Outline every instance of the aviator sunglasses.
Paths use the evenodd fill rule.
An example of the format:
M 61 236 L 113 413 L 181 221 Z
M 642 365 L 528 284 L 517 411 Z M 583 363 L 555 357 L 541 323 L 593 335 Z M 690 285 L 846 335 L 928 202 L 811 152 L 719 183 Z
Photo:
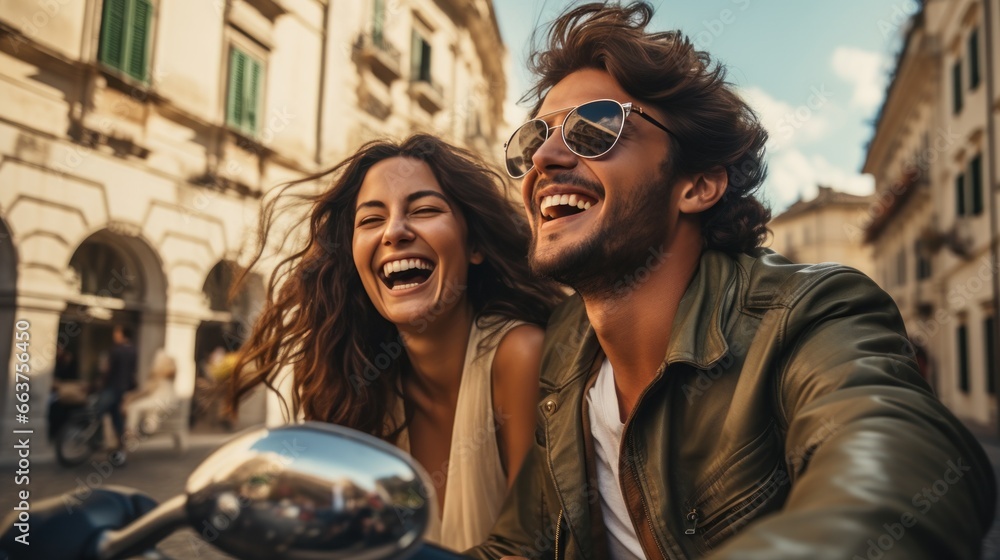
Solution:
M 642 108 L 629 102 L 622 103 L 608 98 L 589 102 L 569 109 L 561 125 L 549 126 L 543 118 L 568 110 L 555 111 L 528 121 L 518 128 L 504 145 L 506 170 L 511 177 L 516 179 L 524 176 L 534 167 L 533 156 L 546 140 L 553 129 L 560 128 L 562 138 L 568 149 L 578 156 L 590 159 L 604 156 L 615 146 L 621 135 L 625 121 L 631 113 L 635 113 L 667 133 L 673 135 L 665 126 L 645 113 Z

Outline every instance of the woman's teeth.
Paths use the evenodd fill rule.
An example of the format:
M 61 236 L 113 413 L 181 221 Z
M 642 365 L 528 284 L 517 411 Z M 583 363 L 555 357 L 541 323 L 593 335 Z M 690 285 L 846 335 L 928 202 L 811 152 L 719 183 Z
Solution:
M 383 272 L 386 277 L 395 272 L 400 272 L 412 269 L 432 270 L 434 265 L 422 259 L 402 259 L 388 262 L 383 267 Z
M 407 289 L 415 287 L 420 285 L 420 283 L 407 283 L 409 284 L 395 285 L 391 288 L 390 289 L 394 291 Z

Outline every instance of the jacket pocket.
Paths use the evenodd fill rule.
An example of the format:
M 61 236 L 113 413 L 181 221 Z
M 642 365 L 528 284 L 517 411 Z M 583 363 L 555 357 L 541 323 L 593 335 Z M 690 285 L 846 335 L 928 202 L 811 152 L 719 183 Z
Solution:
M 765 512 L 774 509 L 774 498 L 786 491 L 789 480 L 787 473 L 782 464 L 777 464 L 766 477 L 757 484 L 748 494 L 734 498 L 724 506 L 707 517 L 697 527 L 705 546 L 711 549 L 717 546 L 743 529 L 747 525 Z M 783 498 L 778 502 L 784 502 Z
M 766 429 L 741 448 L 710 476 L 703 483 L 688 502 L 684 514 L 683 524 L 685 537 L 694 539 L 694 544 L 705 553 L 740 531 L 749 523 L 764 513 L 775 509 L 783 503 L 789 489 L 789 478 L 785 467 L 780 435 L 772 422 Z

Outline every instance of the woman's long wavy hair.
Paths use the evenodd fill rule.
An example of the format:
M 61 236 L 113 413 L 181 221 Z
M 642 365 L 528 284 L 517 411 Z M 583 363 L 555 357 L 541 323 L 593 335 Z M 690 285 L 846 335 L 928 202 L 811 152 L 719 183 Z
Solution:
M 311 205 L 306 246 L 281 261 L 270 276 L 266 303 L 242 349 L 230 380 L 227 403 L 232 412 L 247 393 L 262 384 L 279 394 L 275 386 L 280 374 L 289 369 L 293 376 L 291 415 L 339 424 L 393 441 L 403 428 L 386 421 L 399 397 L 400 378 L 410 369 L 398 328 L 380 315 L 365 291 L 353 259 L 352 246 L 356 199 L 366 174 L 378 162 L 399 156 L 427 163 L 448 199 L 462 213 L 468 226 L 468 244 L 486 257 L 482 264 L 470 266 L 466 293 L 481 328 L 512 319 L 543 325 L 561 294 L 556 285 L 531 278 L 527 261 L 529 231 L 522 213 L 504 196 L 502 178 L 469 152 L 422 133 L 400 142 L 372 141 L 330 170 L 287 184 L 266 204 L 261 215 L 256 255 L 230 293 L 236 294 L 247 273 L 261 260 L 280 204 L 296 186 L 332 179 L 332 187 L 318 194 L 293 196 Z
M 755 113 L 726 80 L 726 70 L 679 31 L 655 32 L 646 29 L 654 14 L 649 2 L 635 2 L 625 5 L 615 2 L 597 2 L 571 7 L 548 26 L 543 44 L 535 48 L 528 65 L 538 79 L 521 101 L 535 100 L 535 114 L 548 91 L 565 77 L 578 70 L 593 68 L 606 71 L 631 95 L 648 105 L 655 105 L 668 116 L 667 125 L 677 140 L 672 142 L 676 156 L 669 157 L 672 173 L 703 172 L 721 165 L 728 171 L 728 188 L 721 200 L 702 214 L 702 232 L 704 247 L 732 254 L 753 252 L 767 238 L 770 210 L 754 195 L 766 177 L 765 150 L 768 136 Z M 533 40 L 536 44 L 542 35 L 536 34 Z

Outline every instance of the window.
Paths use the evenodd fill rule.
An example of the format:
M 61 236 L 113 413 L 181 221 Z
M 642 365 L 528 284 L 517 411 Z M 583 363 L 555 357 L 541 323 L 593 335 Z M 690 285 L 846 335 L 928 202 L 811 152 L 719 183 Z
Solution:
M 142 82 L 148 82 L 148 68 L 152 6 L 150 0 L 105 0 L 103 7 L 98 58 L 102 64 Z
M 915 242 L 916 268 L 916 278 L 919 280 L 923 280 L 931 277 L 932 274 L 931 261 L 922 249 L 922 244 L 919 240 Z
M 384 32 L 385 10 L 385 4 L 384 0 L 374 0 L 373 24 L 372 33 L 373 42 L 376 46 L 380 46 L 384 44 Z
M 979 63 L 979 42 L 978 29 L 974 29 L 970 35 L 968 40 L 970 81 L 970 89 L 976 89 L 981 82 Z
M 431 46 L 417 30 L 412 30 L 411 67 L 411 81 L 418 81 L 431 82 Z
M 995 323 L 994 317 L 988 317 L 984 322 L 984 346 L 986 350 L 986 363 L 987 389 L 990 394 L 996 394 L 996 389 L 995 385 L 997 373 L 997 355 Z
M 969 363 L 968 350 L 967 329 L 966 325 L 962 324 L 957 327 L 957 343 L 959 386 L 960 390 L 964 393 L 969 393 Z
M 952 72 L 953 90 L 953 112 L 956 114 L 961 112 L 963 106 L 962 91 L 962 64 L 960 59 L 954 63 Z
M 982 156 L 978 155 L 970 161 L 968 173 L 969 196 L 971 215 L 977 216 L 982 214 L 984 209 L 983 198 L 982 171 Z
M 959 174 L 956 178 L 955 184 L 956 202 L 956 216 L 962 216 L 966 215 L 965 178 L 963 174 Z
M 257 135 L 260 117 L 261 94 L 263 79 L 263 67 L 261 62 L 235 47 L 231 47 L 226 116 L 227 124 L 247 134 Z

